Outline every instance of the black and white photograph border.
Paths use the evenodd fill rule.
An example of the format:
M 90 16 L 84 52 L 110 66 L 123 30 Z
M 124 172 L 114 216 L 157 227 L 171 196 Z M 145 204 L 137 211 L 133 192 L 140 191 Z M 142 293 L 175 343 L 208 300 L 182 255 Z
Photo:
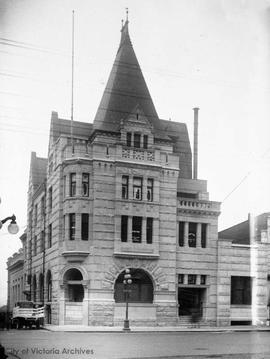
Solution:
M 185 358 L 262 359 L 270 358 L 269 332 L 270 328 L 270 120 L 270 0 L 116 0 L 82 1 L 68 0 L 0 0 L 0 206 L 0 358 L 83 358 L 104 359 Z

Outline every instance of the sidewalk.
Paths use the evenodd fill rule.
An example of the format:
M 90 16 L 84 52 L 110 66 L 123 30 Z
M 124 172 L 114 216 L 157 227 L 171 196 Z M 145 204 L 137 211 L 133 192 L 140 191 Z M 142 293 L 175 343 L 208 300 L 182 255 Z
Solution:
M 239 326 L 217 327 L 192 327 L 194 328 L 186 327 L 149 327 L 132 327 L 131 325 L 129 333 L 137 333 L 146 332 L 150 333 L 157 332 L 161 333 L 172 332 L 239 332 L 262 331 L 270 331 L 270 326 Z M 107 326 L 92 326 L 70 325 L 66 325 L 60 326 L 47 324 L 42 328 L 49 331 L 58 332 L 77 332 L 108 333 L 126 333 L 123 331 L 123 327 Z

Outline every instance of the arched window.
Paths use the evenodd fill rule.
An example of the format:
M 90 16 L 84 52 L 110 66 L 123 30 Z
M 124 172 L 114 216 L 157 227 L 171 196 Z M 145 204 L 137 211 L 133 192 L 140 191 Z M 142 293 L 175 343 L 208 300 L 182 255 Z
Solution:
M 52 277 L 50 269 L 47 273 L 46 283 L 47 295 L 47 301 L 50 302 L 52 301 Z
M 75 268 L 72 268 L 66 271 L 64 275 L 65 291 L 65 296 L 67 301 L 72 302 L 82 302 L 84 298 L 84 289 L 82 283 L 83 278 L 82 274 L 79 270 Z
M 129 302 L 138 303 L 153 303 L 153 284 L 151 279 L 149 275 L 144 271 L 140 269 L 130 269 L 130 272 L 132 280 L 132 284 L 128 286 L 130 290 L 129 297 Z M 116 303 L 125 302 L 125 296 L 123 280 L 124 280 L 124 270 L 118 277 L 115 283 L 114 294 L 114 298 Z
M 39 300 L 42 302 L 44 302 L 44 277 L 42 273 L 40 273 L 39 278 Z

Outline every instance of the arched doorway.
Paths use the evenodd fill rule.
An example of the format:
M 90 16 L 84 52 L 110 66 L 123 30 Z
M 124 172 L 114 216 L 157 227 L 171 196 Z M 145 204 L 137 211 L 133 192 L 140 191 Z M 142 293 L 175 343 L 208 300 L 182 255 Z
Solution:
M 82 274 L 79 270 L 75 268 L 70 268 L 64 275 L 64 283 L 66 283 L 65 290 L 65 296 L 67 301 L 72 302 L 82 302 L 84 298 L 84 289 L 82 283 L 83 278 Z
M 148 274 L 144 270 L 131 268 L 130 272 L 132 280 L 132 284 L 130 285 L 129 302 L 132 303 L 153 303 L 153 284 L 152 280 Z M 121 303 L 125 302 L 124 287 L 123 281 L 125 272 L 123 270 L 117 278 L 115 283 L 114 292 L 114 298 L 116 303 Z
M 84 296 L 83 277 L 82 273 L 79 269 L 75 268 L 70 268 L 64 273 L 63 278 L 64 287 L 65 309 L 65 324 L 83 324 L 83 304 Z
M 39 301 L 43 303 L 44 303 L 44 277 L 42 273 L 40 273 L 39 278 Z

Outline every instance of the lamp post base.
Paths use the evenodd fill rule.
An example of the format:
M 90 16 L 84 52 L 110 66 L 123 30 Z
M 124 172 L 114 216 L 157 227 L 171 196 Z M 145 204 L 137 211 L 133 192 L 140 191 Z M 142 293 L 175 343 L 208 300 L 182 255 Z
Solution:
M 129 322 L 129 320 L 125 319 L 124 321 L 124 325 L 123 330 L 126 331 L 130 331 Z

